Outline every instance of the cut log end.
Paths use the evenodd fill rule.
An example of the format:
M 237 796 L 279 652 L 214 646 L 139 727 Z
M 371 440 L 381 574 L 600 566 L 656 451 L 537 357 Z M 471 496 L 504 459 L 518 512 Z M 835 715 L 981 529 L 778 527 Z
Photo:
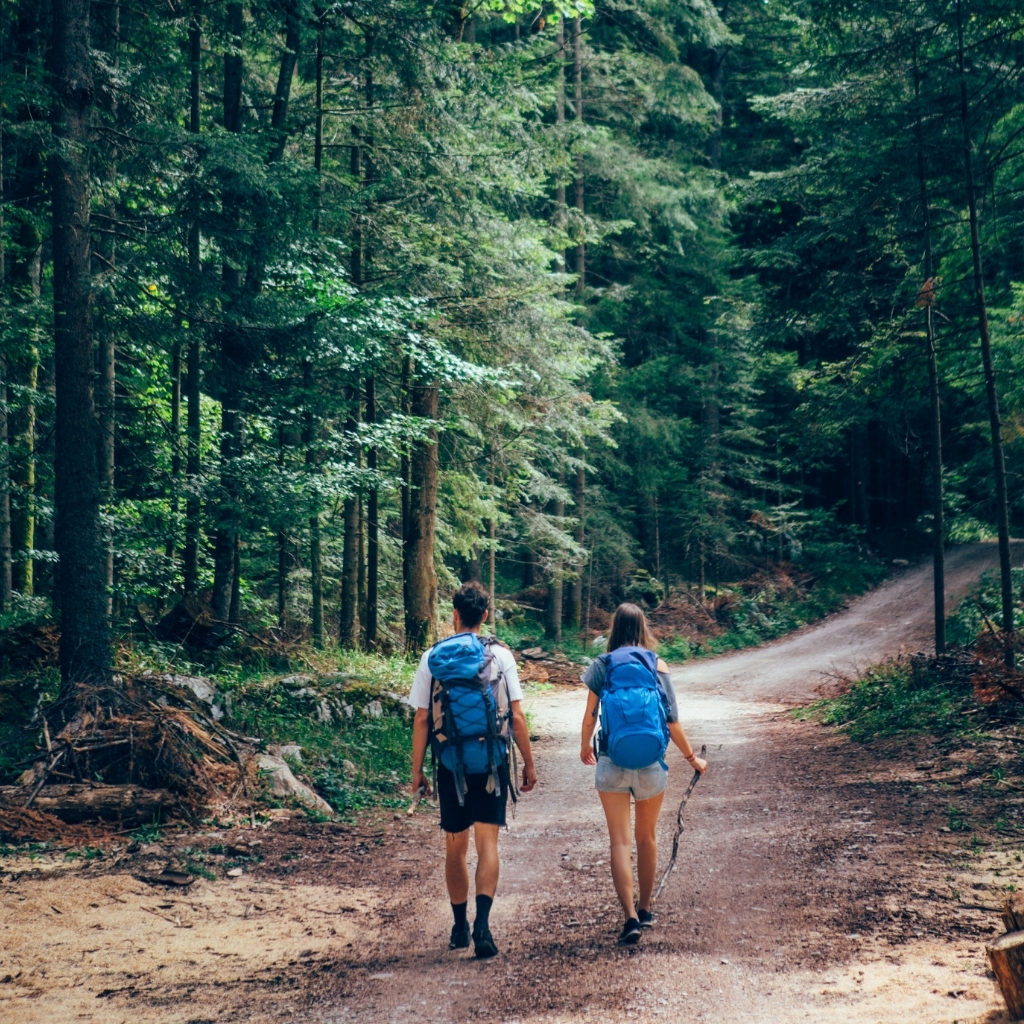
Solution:
M 1001 992 L 1006 1003 L 1010 1018 L 1015 1021 L 1024 1020 L 1024 929 L 1006 933 L 987 947 L 988 957 Z

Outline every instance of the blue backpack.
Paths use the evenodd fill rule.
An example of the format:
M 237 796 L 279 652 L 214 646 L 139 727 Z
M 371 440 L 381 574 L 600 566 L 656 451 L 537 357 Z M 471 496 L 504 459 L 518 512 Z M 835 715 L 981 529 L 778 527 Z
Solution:
M 511 713 L 507 684 L 497 665 L 491 646 L 495 638 L 482 639 L 474 633 L 462 633 L 437 642 L 428 653 L 427 664 L 432 676 L 429 735 L 435 766 L 440 763 L 455 775 L 459 803 L 464 803 L 467 774 L 489 775 L 488 789 L 500 795 L 502 783 L 502 769 L 508 762 Z
M 657 655 L 648 649 L 626 645 L 601 656 L 605 663 L 605 679 L 600 698 L 601 708 L 601 748 L 617 766 L 628 769 L 644 768 L 656 762 L 664 763 L 669 737 L 664 693 L 657 675 Z

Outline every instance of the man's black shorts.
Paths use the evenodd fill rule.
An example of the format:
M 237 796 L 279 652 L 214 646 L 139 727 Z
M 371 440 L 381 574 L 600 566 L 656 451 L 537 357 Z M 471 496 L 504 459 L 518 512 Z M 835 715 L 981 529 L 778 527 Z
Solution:
M 462 832 L 476 823 L 494 824 L 500 826 L 506 826 L 506 810 L 509 787 L 508 769 L 504 765 L 500 770 L 500 794 L 489 793 L 486 788 L 489 776 L 484 774 L 466 775 L 467 790 L 462 807 L 458 801 L 454 774 L 442 765 L 437 766 L 437 790 L 441 816 L 441 827 L 443 831 L 453 833 Z

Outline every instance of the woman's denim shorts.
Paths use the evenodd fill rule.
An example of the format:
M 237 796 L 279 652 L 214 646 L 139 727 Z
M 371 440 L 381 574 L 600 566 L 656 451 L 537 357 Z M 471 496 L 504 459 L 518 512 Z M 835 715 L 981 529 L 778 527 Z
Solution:
M 645 800 L 663 793 L 667 782 L 667 770 L 659 761 L 640 769 L 626 769 L 614 764 L 606 754 L 599 754 L 595 775 L 595 787 L 599 792 L 620 793 L 631 793 L 636 800 Z

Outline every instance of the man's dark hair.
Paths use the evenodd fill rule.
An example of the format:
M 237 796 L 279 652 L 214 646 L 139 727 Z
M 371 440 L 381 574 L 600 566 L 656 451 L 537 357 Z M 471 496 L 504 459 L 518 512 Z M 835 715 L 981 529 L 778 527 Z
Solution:
M 452 600 L 453 608 L 458 612 L 462 626 L 471 629 L 479 625 L 482 621 L 489 606 L 489 595 L 482 585 L 477 581 L 464 582 L 453 595 Z

